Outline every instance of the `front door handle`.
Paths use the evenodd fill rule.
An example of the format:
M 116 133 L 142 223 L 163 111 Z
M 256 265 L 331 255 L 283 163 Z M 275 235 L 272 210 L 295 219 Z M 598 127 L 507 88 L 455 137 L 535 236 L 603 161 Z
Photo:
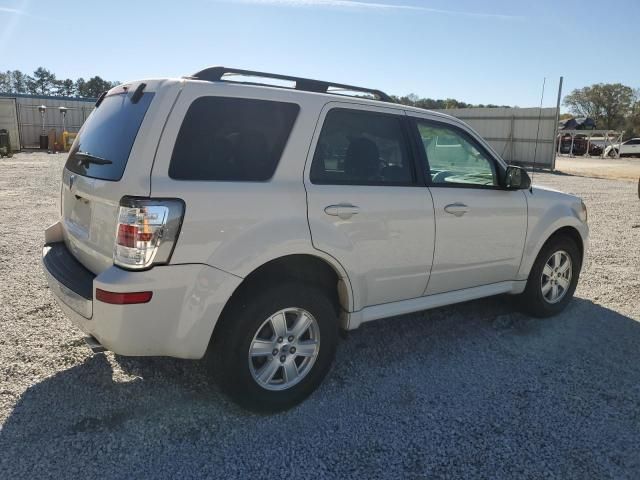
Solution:
M 460 217 L 466 213 L 470 210 L 468 206 L 464 204 L 460 203 L 453 203 L 455 204 L 450 204 L 444 207 L 444 209 L 447 213 L 455 215 L 456 217 Z
M 344 220 L 348 219 L 355 214 L 359 213 L 359 207 L 349 204 L 339 204 L 337 205 L 333 205 L 327 206 L 324 210 L 327 215 L 333 216 L 337 216 Z

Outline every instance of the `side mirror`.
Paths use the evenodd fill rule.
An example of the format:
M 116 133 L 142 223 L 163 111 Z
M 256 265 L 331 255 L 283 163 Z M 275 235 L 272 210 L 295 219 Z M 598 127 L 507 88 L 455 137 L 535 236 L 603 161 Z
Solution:
M 507 168 L 505 178 L 505 188 L 512 190 L 526 189 L 530 188 L 531 184 L 531 180 L 527 172 L 522 168 L 517 166 L 509 165 Z

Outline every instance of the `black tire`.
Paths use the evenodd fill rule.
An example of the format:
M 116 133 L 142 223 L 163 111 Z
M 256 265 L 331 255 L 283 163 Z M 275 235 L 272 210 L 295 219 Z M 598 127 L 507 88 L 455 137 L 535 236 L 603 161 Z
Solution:
M 548 240 L 539 253 L 530 272 L 526 287 L 523 293 L 516 297 L 517 306 L 526 313 L 532 316 L 542 318 L 553 316 L 563 311 L 571 300 L 574 294 L 580 274 L 582 259 L 579 249 L 574 240 L 567 236 L 558 235 Z M 542 290 L 542 276 L 545 265 L 552 255 L 560 250 L 567 253 L 571 260 L 571 278 L 569 286 L 561 300 L 556 303 L 551 303 L 545 299 Z
M 618 152 L 619 151 L 615 149 L 611 149 L 608 153 L 608 156 L 611 158 L 615 158 L 617 156 Z
M 215 332 L 208 357 L 211 368 L 222 390 L 243 407 L 256 412 L 274 412 L 288 409 L 303 401 L 318 387 L 330 369 L 334 359 L 338 338 L 337 308 L 320 288 L 303 284 L 287 283 L 271 287 L 256 288 L 246 292 L 233 302 L 225 311 Z M 315 318 L 319 332 L 319 349 L 314 362 L 305 376 L 296 384 L 285 390 L 273 391 L 262 387 L 253 377 L 250 369 L 248 356 L 251 344 L 263 322 L 279 311 L 290 307 L 301 308 L 308 312 Z M 270 361 L 279 361 L 277 356 Z

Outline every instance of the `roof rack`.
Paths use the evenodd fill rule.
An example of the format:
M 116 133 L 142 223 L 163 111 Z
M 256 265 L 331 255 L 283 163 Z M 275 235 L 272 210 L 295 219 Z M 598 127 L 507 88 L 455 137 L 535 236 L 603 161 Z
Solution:
M 297 90 L 320 93 L 340 94 L 334 91 L 329 91 L 330 87 L 346 91 L 360 92 L 371 94 L 378 100 L 389 102 L 393 102 L 392 98 L 381 90 L 323 81 L 284 75 L 224 67 L 222 66 L 213 66 L 204 69 L 186 78 L 208 81 L 228 81 L 223 78 L 226 75 L 239 75 L 255 77 L 260 77 L 295 82 L 295 89 Z M 281 88 L 288 88 L 283 86 L 268 84 L 249 82 L 233 82 L 257 85 L 263 85 Z

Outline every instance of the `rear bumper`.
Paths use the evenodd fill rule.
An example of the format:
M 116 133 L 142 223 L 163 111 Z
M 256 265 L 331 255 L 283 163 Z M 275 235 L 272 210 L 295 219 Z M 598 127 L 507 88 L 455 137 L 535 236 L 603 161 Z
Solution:
M 86 319 L 90 319 L 93 313 L 92 286 L 95 275 L 82 266 L 70 253 L 64 244 L 60 242 L 47 245 L 43 248 L 42 256 L 43 270 L 50 288 L 58 300 Z
M 200 358 L 205 354 L 212 332 L 225 304 L 243 279 L 206 265 L 199 264 L 158 266 L 146 271 L 131 272 L 113 266 L 96 276 L 90 273 L 90 298 L 87 298 L 87 275 L 80 281 L 73 283 L 64 276 L 63 263 L 51 261 L 51 251 L 71 262 L 75 261 L 63 243 L 48 244 L 43 250 L 43 268 L 52 293 L 67 316 L 84 332 L 93 337 L 107 349 L 121 355 L 140 356 L 168 356 L 192 359 Z M 153 297 L 148 303 L 128 305 L 113 305 L 95 300 L 95 288 L 113 292 L 153 291 Z

